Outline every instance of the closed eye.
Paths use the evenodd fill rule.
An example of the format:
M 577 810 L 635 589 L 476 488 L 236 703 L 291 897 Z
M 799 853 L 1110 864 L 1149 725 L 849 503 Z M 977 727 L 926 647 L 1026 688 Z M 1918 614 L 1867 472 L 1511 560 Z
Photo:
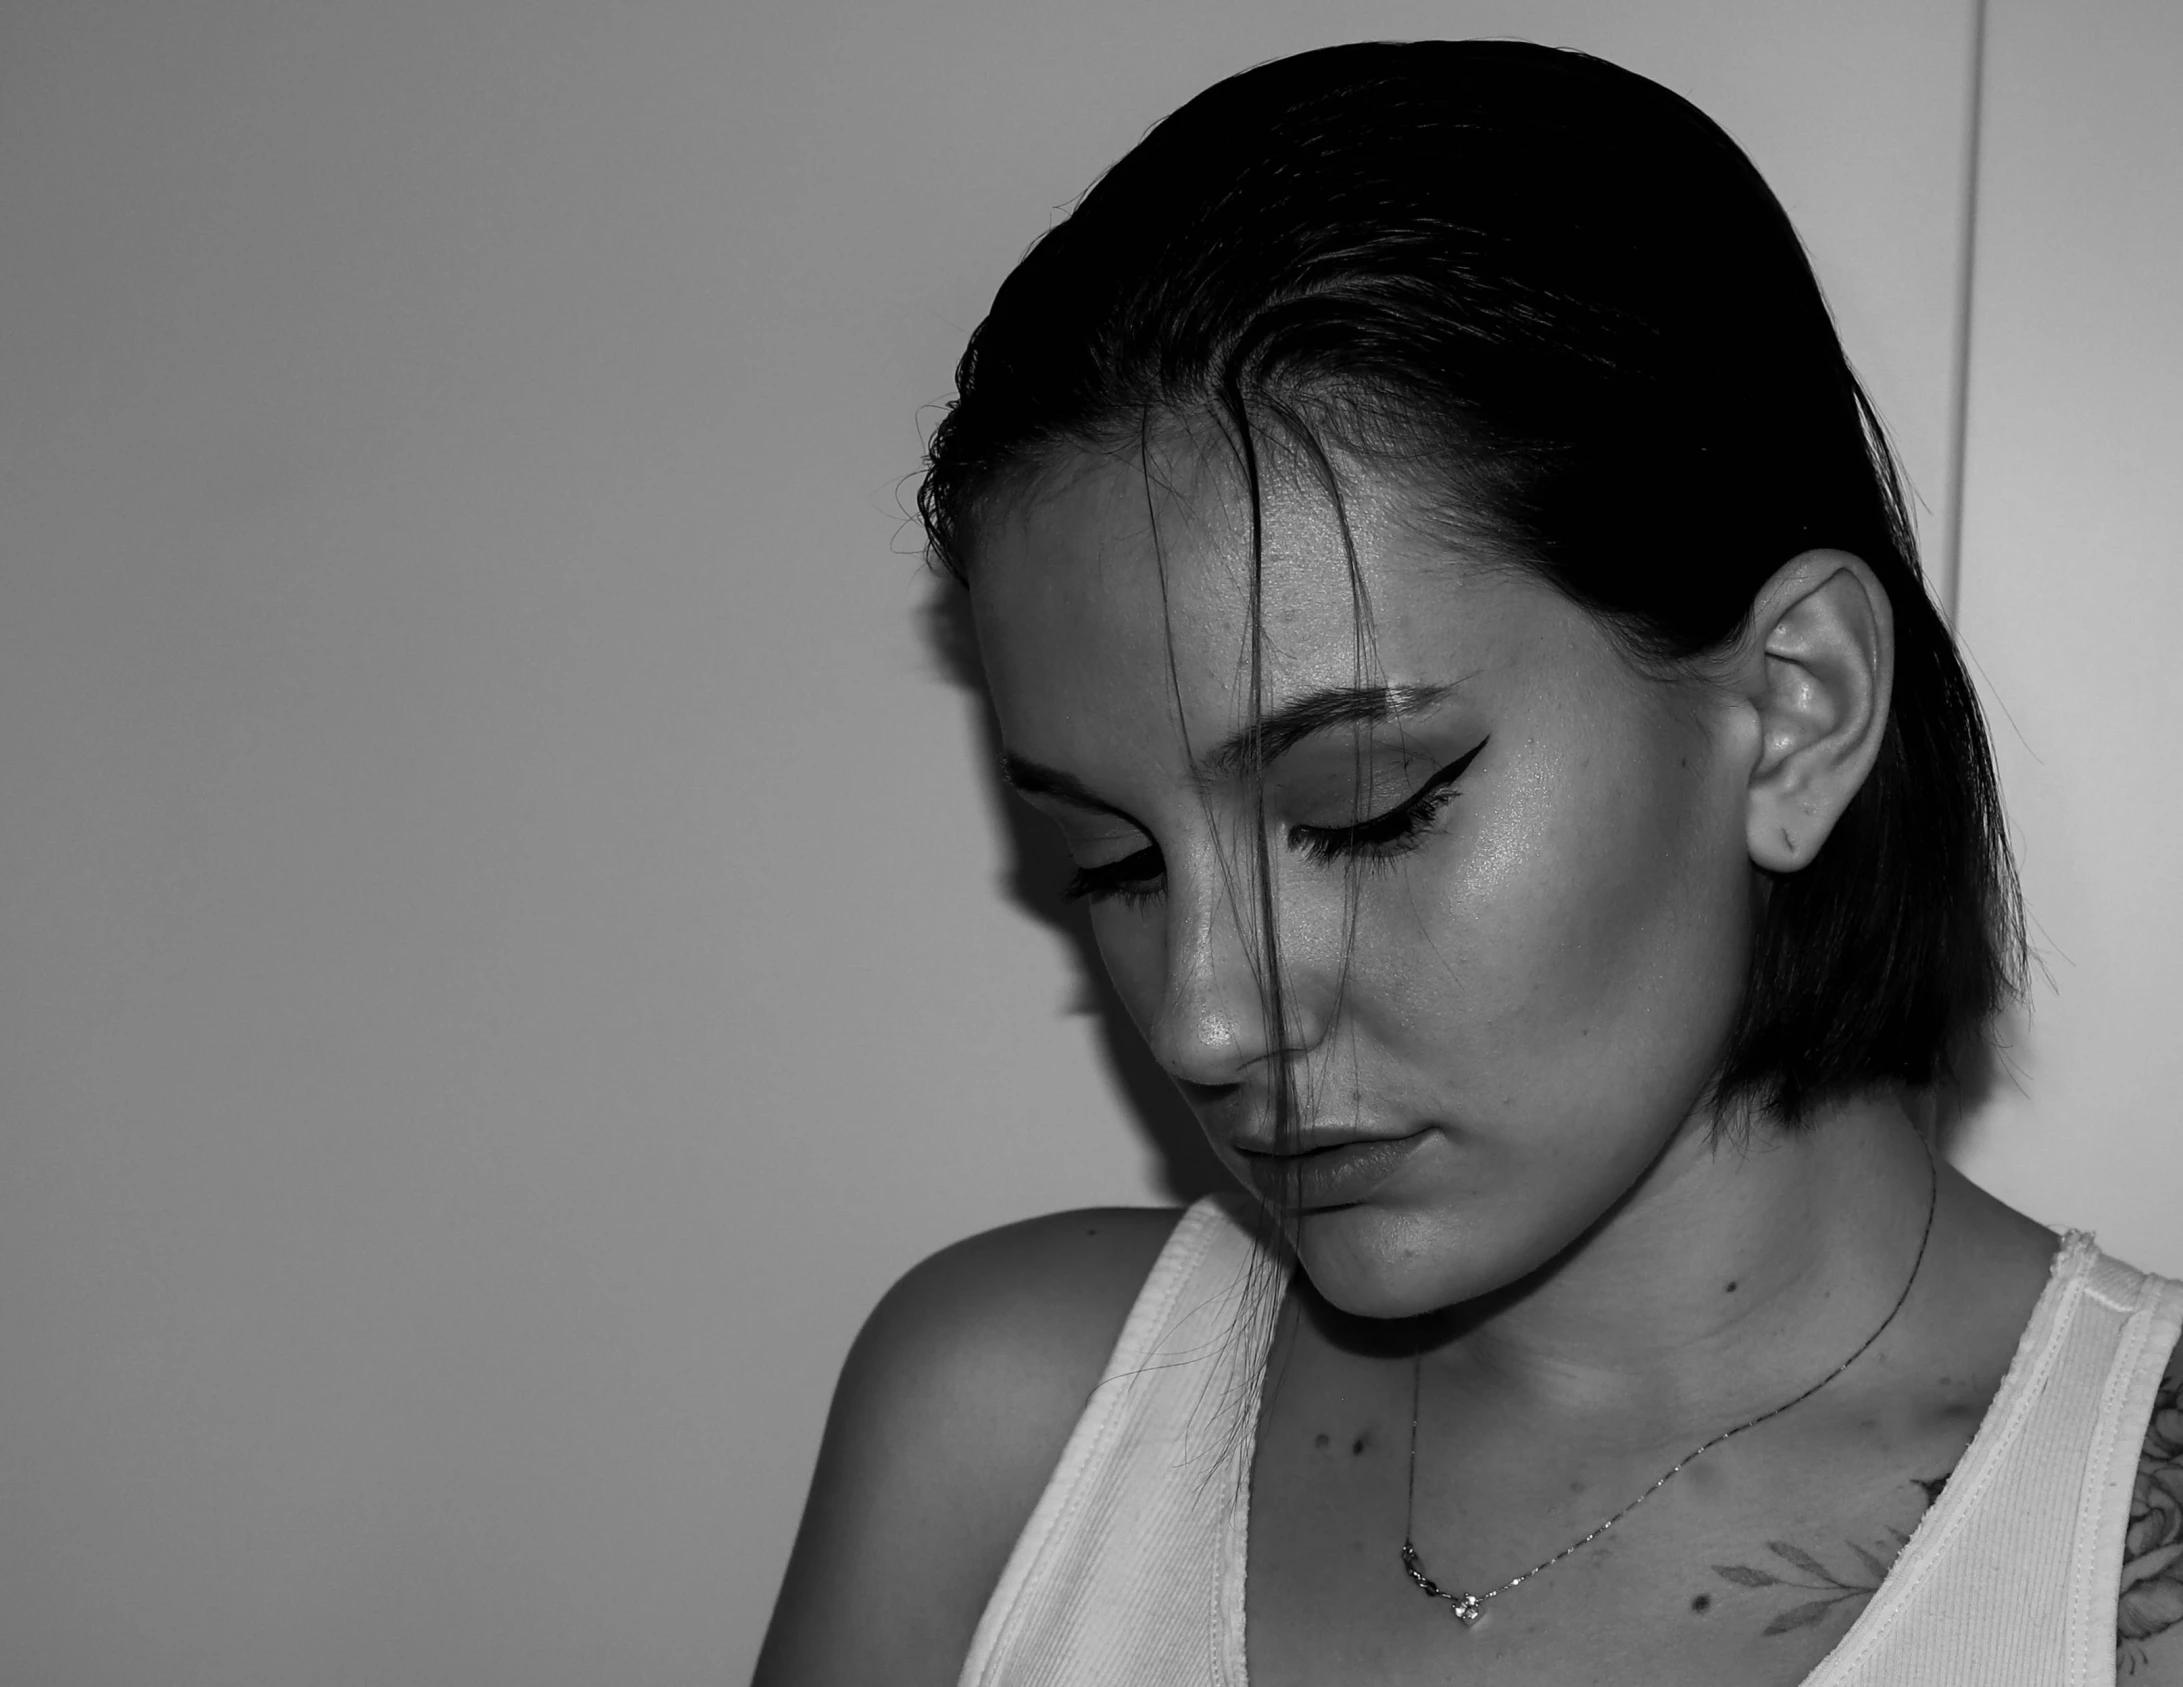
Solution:
M 1403 802 L 1380 814 L 1342 827 L 1290 826 L 1289 843 L 1308 859 L 1325 863 L 1340 859 L 1389 860 L 1419 846 L 1436 820 L 1457 794 L 1456 783 L 1489 740 L 1483 740 L 1473 749 L 1437 771 Z
M 1149 846 L 1111 863 L 1077 869 L 1064 886 L 1062 896 L 1067 901 L 1117 899 L 1127 902 L 1140 902 L 1158 894 L 1164 874 L 1164 862 L 1157 846 Z
M 1490 740 L 1483 740 L 1470 751 L 1438 770 L 1404 801 L 1381 814 L 1342 827 L 1290 826 L 1289 843 L 1309 860 L 1325 863 L 1340 859 L 1391 860 L 1419 846 L 1444 809 L 1456 798 L 1458 780 Z M 1154 899 L 1164 888 L 1164 858 L 1154 844 L 1113 862 L 1077 869 L 1062 889 L 1064 900 L 1119 901 L 1132 905 Z

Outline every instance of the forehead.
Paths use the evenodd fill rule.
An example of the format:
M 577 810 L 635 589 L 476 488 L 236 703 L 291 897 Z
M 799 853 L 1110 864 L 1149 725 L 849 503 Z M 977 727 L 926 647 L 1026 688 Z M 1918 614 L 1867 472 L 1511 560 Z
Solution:
M 1242 473 L 1223 453 L 1171 444 L 1140 455 L 1075 452 L 1048 466 L 990 515 L 981 530 L 972 573 L 974 603 L 991 619 L 1028 619 L 1057 604 L 1108 621 L 1150 604 L 1155 622 L 1185 624 L 1195 632 L 1246 626 L 1254 589 L 1263 626 L 1310 627 L 1337 611 L 1347 619 L 1346 543 L 1353 542 L 1359 511 L 1338 512 L 1333 498 L 1286 463 L 1262 465 L 1256 510 Z
M 989 682 L 1009 750 L 1067 766 L 1112 745 L 1208 745 L 1250 718 L 1254 651 L 1261 705 L 1320 688 L 1366 684 L 1445 685 L 1493 670 L 1542 638 L 1567 639 L 1575 612 L 1547 588 L 1466 557 L 1423 533 L 1403 492 L 1368 472 L 1342 472 L 1340 501 L 1302 465 L 1277 459 L 1262 468 L 1256 548 L 1245 480 L 1225 450 L 1173 446 L 1142 458 L 1083 452 L 1056 464 L 993 511 L 981 526 L 970 569 L 973 610 Z

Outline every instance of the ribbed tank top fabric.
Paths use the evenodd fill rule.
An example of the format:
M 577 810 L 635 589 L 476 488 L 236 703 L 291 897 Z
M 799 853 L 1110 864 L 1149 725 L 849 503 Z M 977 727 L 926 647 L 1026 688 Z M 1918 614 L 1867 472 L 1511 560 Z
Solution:
M 1245 1303 L 1270 1266 L 1238 1208 L 1210 1197 L 1185 1213 L 1138 1296 L 1114 1352 L 987 1605 L 960 1678 L 962 1687 L 1247 1687 L 1244 1603 L 1250 1461 L 1272 1325 Z M 2115 1625 L 2124 1536 L 2139 1451 L 2160 1376 L 2183 1327 L 2183 1284 L 2141 1273 L 2100 1253 L 2088 1234 L 2067 1232 L 2007 1374 L 1962 1460 L 1866 1609 L 1804 1687 L 2102 1687 L 2115 1682 Z
M 1238 1208 L 1211 1196 L 1188 1208 L 1146 1280 L 1102 1375 L 984 1611 L 959 1682 L 969 1687 L 1244 1687 L 1243 1578 L 1248 1478 L 1257 1402 L 1271 1335 L 1266 1322 L 1241 1316 L 1259 1249 Z

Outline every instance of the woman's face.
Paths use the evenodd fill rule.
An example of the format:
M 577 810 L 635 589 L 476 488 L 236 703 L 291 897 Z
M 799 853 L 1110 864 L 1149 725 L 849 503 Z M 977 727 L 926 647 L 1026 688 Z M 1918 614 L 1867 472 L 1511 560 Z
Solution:
M 1638 675 L 1586 615 L 1541 583 L 1467 560 L 1420 535 L 1393 490 L 1354 474 L 1344 484 L 1357 590 L 1331 501 L 1304 479 L 1268 471 L 1254 737 L 1250 522 L 1236 476 L 1218 459 L 1180 451 L 1150 465 L 1087 453 L 1055 469 L 987 518 L 972 554 L 972 605 L 1012 782 L 1067 835 L 1105 962 L 1130 1013 L 1232 1171 L 1270 1196 L 1301 1192 L 1297 1248 L 1320 1293 L 1346 1311 L 1392 1317 L 1451 1304 L 1511 1283 L 1565 1250 L 1666 1160 L 1703 1152 L 1699 1103 L 1742 995 L 1753 896 L 1742 803 L 1759 729 L 1730 696 Z M 1260 802 L 1286 1023 L 1270 1024 L 1261 977 Z M 1271 1102 L 1282 1069 L 1294 1085 L 1299 1141 L 1274 1141 Z

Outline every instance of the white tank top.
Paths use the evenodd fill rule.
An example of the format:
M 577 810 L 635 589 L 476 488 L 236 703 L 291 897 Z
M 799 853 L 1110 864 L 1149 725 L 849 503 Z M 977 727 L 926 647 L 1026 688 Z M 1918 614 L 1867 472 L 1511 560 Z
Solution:
M 977 1629 L 960 1684 L 974 1687 L 1246 1687 L 1244 1590 L 1248 1492 L 1255 1410 L 1269 1346 L 1268 1320 L 1237 1316 L 1257 1247 L 1245 1220 L 1211 1197 L 1186 1212 L 1140 1292 L 1110 1361 L 1007 1565 Z M 2087 1234 L 2067 1234 L 2005 1378 L 1966 1453 L 1869 1604 L 1804 1687 L 2105 1687 L 2114 1682 L 2118 1588 L 2137 1457 L 2160 1377 L 2183 1320 L 2183 1284 L 2142 1274 L 2100 1253 Z

